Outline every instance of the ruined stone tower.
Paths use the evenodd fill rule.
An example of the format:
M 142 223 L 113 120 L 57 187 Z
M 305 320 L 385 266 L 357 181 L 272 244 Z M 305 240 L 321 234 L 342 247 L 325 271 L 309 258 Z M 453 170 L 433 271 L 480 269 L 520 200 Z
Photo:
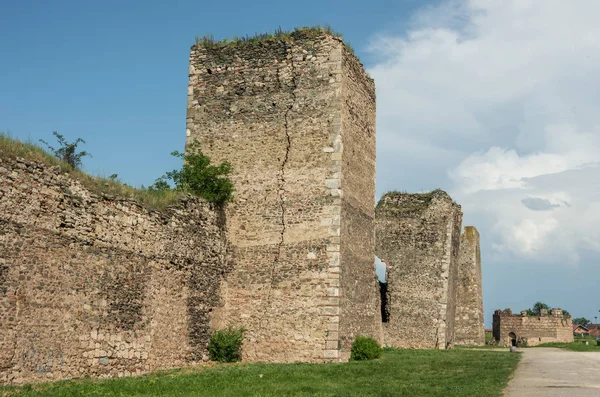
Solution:
M 547 310 L 543 309 L 539 315 L 530 316 L 527 311 L 523 311 L 519 314 L 512 314 L 511 309 L 496 310 L 493 315 L 493 335 L 498 344 L 503 346 L 518 345 L 524 344 L 528 346 L 535 346 L 543 343 L 560 342 L 572 343 L 573 339 L 572 317 L 564 314 L 563 309 L 553 308 L 549 314 Z
M 460 206 L 453 202 L 449 195 L 439 189 L 426 194 L 389 193 L 383 196 L 376 207 L 376 254 L 387 266 L 387 311 L 389 315 L 388 322 L 383 324 L 386 345 L 404 348 L 433 348 L 444 349 L 453 347 L 456 306 L 455 302 L 458 267 L 458 255 L 462 217 Z
M 482 275 L 480 253 L 480 239 L 479 233 L 475 227 L 471 226 L 466 226 L 460 240 L 456 308 L 455 333 L 455 344 L 460 345 L 482 345 L 485 343 L 482 286 Z
M 358 335 L 373 336 L 381 342 L 381 320 L 376 278 L 373 262 L 374 232 L 373 228 L 375 176 L 375 90 L 373 80 L 366 74 L 359 61 L 340 39 L 320 29 L 302 29 L 290 34 L 229 43 L 199 43 L 191 48 L 188 95 L 187 142 L 198 140 L 203 151 L 215 162 L 228 161 L 232 164 L 236 199 L 227 207 L 227 228 L 234 263 L 221 292 L 223 306 L 213 312 L 212 327 L 245 326 L 244 359 L 252 361 L 335 361 L 347 358 L 352 341 Z

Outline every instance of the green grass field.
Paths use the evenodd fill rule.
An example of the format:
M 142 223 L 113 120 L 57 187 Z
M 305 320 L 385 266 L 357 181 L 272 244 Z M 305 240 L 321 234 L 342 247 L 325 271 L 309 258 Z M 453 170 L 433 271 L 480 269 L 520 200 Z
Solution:
M 492 340 L 493 338 L 493 334 L 491 333 L 485 333 L 484 337 L 485 339 L 485 343 L 486 343 Z
M 410 350 L 386 350 L 382 358 L 378 360 L 335 364 L 244 364 L 218 365 L 213 367 L 162 372 L 141 377 L 96 381 L 89 380 L 67 381 L 14 388 L 0 388 L 0 395 L 5 396 L 236 396 L 440 396 L 448 397 L 457 396 L 499 396 L 517 365 L 521 355 L 498 352 L 459 350 L 442 351 Z
M 579 351 L 600 352 L 600 348 L 597 344 L 596 338 L 588 337 L 583 338 L 579 337 L 575 337 L 574 342 L 570 343 L 555 342 L 547 343 L 542 344 L 536 347 L 553 347 L 560 348 L 573 351 Z M 587 341 L 588 345 L 584 344 L 583 341 Z
M 509 347 L 505 346 L 491 345 L 481 345 L 479 346 L 454 346 L 454 349 L 479 350 L 499 350 L 510 351 Z

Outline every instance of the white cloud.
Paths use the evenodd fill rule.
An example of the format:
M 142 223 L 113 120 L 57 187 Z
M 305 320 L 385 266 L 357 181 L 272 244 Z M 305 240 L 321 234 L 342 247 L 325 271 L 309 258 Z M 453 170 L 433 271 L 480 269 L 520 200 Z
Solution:
M 591 167 L 530 178 L 523 178 L 524 187 L 481 190 L 473 193 L 456 195 L 464 210 L 471 220 L 475 219 L 480 231 L 492 237 L 491 247 L 494 251 L 486 253 L 498 262 L 513 260 L 537 260 L 546 263 L 554 263 L 574 265 L 578 262 L 581 250 L 600 252 L 600 184 L 598 178 L 600 167 Z M 530 198 L 532 194 L 536 198 L 549 204 L 544 212 L 532 209 L 523 203 L 524 198 Z
M 576 263 L 581 249 L 600 252 L 600 111 L 600 25 L 596 22 L 600 11 L 600 2 L 593 0 L 564 1 L 560 0 L 473 0 L 447 2 L 425 9 L 414 17 L 411 31 L 401 35 L 386 34 L 374 39 L 371 50 L 380 61 L 368 71 L 376 80 L 378 101 L 378 190 L 417 189 L 416 179 L 432 180 L 449 190 L 463 207 L 466 219 L 474 222 L 495 248 L 497 255 L 507 258 L 520 256 L 535 260 Z M 393 179 L 385 168 L 398 163 L 398 158 L 409 158 L 412 165 L 404 177 L 394 168 Z M 538 210 L 545 203 L 544 212 Z

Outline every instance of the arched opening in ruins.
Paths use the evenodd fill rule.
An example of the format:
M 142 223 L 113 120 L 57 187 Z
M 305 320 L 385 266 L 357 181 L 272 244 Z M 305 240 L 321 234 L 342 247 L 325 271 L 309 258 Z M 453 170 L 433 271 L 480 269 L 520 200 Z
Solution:
M 388 293 L 387 274 L 387 267 L 385 263 L 379 258 L 375 255 L 375 268 L 378 279 L 379 285 L 381 308 L 381 317 L 383 323 L 387 323 L 389 320 Z
M 515 333 L 511 332 L 510 331 L 509 336 L 511 346 L 515 346 L 516 348 L 517 342 L 517 338 Z

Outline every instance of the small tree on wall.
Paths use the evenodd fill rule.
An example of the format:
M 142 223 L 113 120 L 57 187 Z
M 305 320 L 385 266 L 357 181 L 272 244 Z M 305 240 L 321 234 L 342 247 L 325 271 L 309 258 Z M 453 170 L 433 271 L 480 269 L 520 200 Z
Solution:
M 542 302 L 537 301 L 533 306 L 533 309 L 526 309 L 526 311 L 528 316 L 540 316 L 542 312 L 542 310 L 546 310 L 548 314 L 549 313 L 553 312 L 552 311 L 551 307 L 547 304 Z M 563 318 L 571 317 L 570 313 L 566 310 L 562 309 L 563 314 Z
M 150 187 L 151 190 L 161 191 L 168 190 L 171 188 L 167 181 L 171 180 L 175 186 L 176 190 L 187 191 L 203 198 L 210 202 L 222 205 L 232 200 L 234 188 L 232 182 L 228 177 L 231 172 L 231 166 L 228 162 L 224 162 L 218 165 L 211 165 L 211 159 L 203 154 L 198 141 L 195 140 L 187 146 L 185 154 L 174 150 L 171 155 L 182 159 L 184 163 L 181 169 L 167 172 L 161 177 L 157 179 L 153 186 Z
M 542 302 L 537 301 L 533 306 L 533 310 L 532 311 L 534 314 L 539 316 L 544 309 L 549 313 L 551 310 L 550 306 Z
M 70 165 L 74 169 L 79 169 L 82 162 L 82 157 L 92 155 L 85 151 L 77 152 L 77 146 L 81 143 L 86 143 L 82 138 L 78 138 L 73 142 L 68 142 L 64 137 L 55 130 L 52 134 L 55 136 L 61 147 L 57 149 L 51 146 L 45 141 L 41 139 L 39 141 L 45 144 L 54 156 Z

